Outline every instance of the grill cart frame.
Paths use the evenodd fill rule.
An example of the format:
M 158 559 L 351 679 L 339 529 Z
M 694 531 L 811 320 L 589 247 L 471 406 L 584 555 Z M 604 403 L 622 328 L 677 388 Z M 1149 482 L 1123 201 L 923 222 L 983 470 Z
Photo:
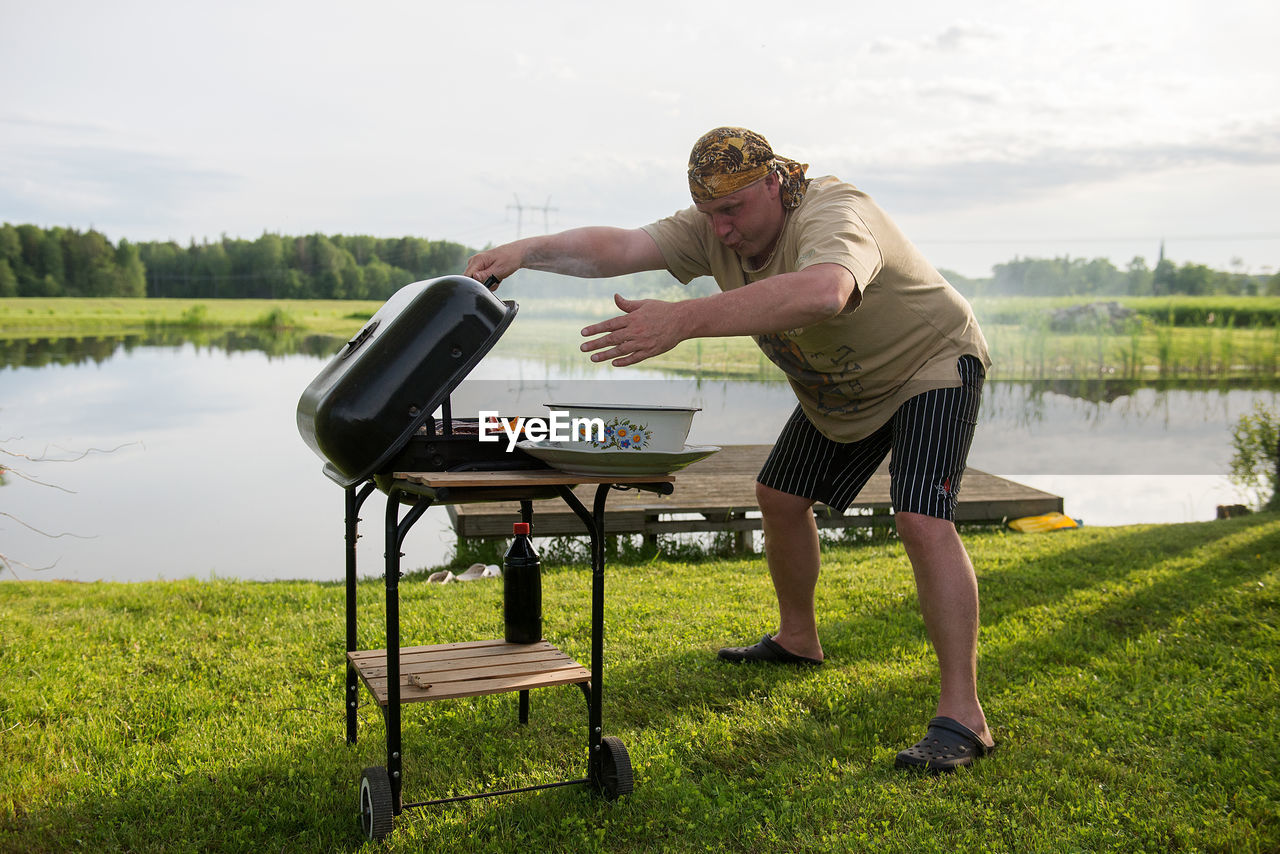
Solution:
M 626 794 L 633 786 L 629 757 L 620 739 L 603 735 L 602 715 L 605 506 L 611 488 L 634 488 L 670 495 L 675 479 L 667 475 L 579 476 L 556 471 L 520 450 L 480 441 L 478 419 L 453 420 L 449 395 L 493 347 L 514 319 L 519 305 L 493 296 L 494 279 L 482 284 L 466 276 L 449 276 L 408 284 L 398 290 L 330 360 L 301 394 L 295 418 L 302 438 L 324 462 L 324 474 L 345 490 L 347 676 L 344 697 L 348 743 L 356 743 L 360 685 L 363 681 L 383 713 L 386 725 L 386 764 L 365 768 L 360 785 L 361 822 L 369 839 L 389 834 L 395 816 L 408 808 L 572 784 L 589 784 L 610 798 Z M 592 543 L 592 656 L 589 670 L 547 643 L 523 645 L 494 641 L 401 648 L 399 608 L 400 548 L 413 526 L 432 505 L 519 500 L 524 521 L 532 523 L 533 501 L 559 497 L 581 518 Z M 511 691 L 520 692 L 520 722 L 527 722 L 529 689 L 575 683 L 585 692 L 588 708 L 588 760 L 586 777 L 535 786 L 404 804 L 401 704 Z M 387 494 L 385 525 L 386 644 L 383 650 L 357 650 L 356 557 L 360 508 L 375 489 Z M 572 491 L 577 484 L 596 486 L 591 510 Z
M 360 507 L 376 487 L 373 481 L 345 487 L 346 609 L 347 676 L 344 696 L 347 743 L 356 744 L 359 685 L 363 681 L 383 713 L 386 733 L 386 765 L 365 768 L 360 783 L 360 815 L 362 830 L 369 839 L 378 839 L 391 832 L 395 817 L 407 809 L 572 785 L 588 785 L 610 800 L 630 793 L 634 786 L 629 757 L 621 739 L 604 735 L 602 715 L 606 545 L 605 508 L 611 489 L 639 489 L 666 495 L 674 490 L 674 476 L 646 475 L 629 477 L 572 475 L 552 470 L 396 473 L 379 484 L 387 494 L 385 517 L 385 647 L 381 650 L 357 650 L 356 555 Z M 519 500 L 522 520 L 532 524 L 534 499 L 561 498 L 583 522 L 591 541 L 591 662 L 588 670 L 548 643 L 524 645 L 493 641 L 413 647 L 401 647 L 399 611 L 400 548 L 412 527 L 432 505 Z M 520 723 L 527 723 L 530 689 L 574 683 L 584 691 L 588 708 L 588 759 L 585 777 L 516 788 L 405 803 L 403 799 L 403 742 L 401 706 L 407 703 L 518 691 Z M 591 510 L 572 491 L 578 485 L 596 485 Z M 489 674 L 477 675 L 476 660 L 483 659 Z

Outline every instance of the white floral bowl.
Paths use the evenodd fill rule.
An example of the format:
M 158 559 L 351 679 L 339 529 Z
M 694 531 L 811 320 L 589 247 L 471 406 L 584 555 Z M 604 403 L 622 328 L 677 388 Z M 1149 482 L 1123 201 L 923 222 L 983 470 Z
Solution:
M 641 452 L 648 451 L 677 452 L 684 449 L 694 414 L 701 409 L 695 407 L 649 406 L 622 404 L 570 404 L 548 403 L 553 419 L 567 420 L 570 439 L 568 445 L 576 450 L 608 452 L 629 451 Z

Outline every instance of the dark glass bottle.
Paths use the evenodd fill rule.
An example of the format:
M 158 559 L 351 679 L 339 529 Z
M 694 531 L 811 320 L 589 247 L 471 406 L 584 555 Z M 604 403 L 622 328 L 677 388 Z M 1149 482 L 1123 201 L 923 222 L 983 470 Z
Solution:
M 504 557 L 503 565 L 505 640 L 510 643 L 534 643 L 542 639 L 542 621 L 540 560 L 529 539 L 530 525 L 522 522 L 514 524 L 514 538 Z

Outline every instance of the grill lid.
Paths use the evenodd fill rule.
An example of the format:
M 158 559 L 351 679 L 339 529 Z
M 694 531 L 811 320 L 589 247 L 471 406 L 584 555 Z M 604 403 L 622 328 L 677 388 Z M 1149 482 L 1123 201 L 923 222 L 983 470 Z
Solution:
M 485 286 L 468 277 L 455 275 L 408 284 L 393 294 L 356 335 L 341 348 L 304 391 L 297 405 L 297 424 L 304 441 L 326 462 L 325 473 L 344 486 L 351 486 L 382 472 L 421 426 L 493 346 L 513 320 L 519 308 L 515 302 L 497 299 Z

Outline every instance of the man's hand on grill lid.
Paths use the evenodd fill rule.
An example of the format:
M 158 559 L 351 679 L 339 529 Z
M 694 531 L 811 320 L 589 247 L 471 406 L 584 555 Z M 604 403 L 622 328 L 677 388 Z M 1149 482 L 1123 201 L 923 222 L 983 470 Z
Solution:
M 505 279 L 521 267 L 522 260 L 520 254 L 510 243 L 477 253 L 469 259 L 464 274 L 483 283 L 492 290 L 496 290 L 500 281 Z
M 581 333 L 584 337 L 599 336 L 580 345 L 584 352 L 603 350 L 592 354 L 591 359 L 596 362 L 611 360 L 614 366 L 620 367 L 634 364 L 667 351 L 689 336 L 684 331 L 687 314 L 680 309 L 681 304 L 650 299 L 631 301 L 615 293 L 615 303 L 625 314 L 584 328 Z

